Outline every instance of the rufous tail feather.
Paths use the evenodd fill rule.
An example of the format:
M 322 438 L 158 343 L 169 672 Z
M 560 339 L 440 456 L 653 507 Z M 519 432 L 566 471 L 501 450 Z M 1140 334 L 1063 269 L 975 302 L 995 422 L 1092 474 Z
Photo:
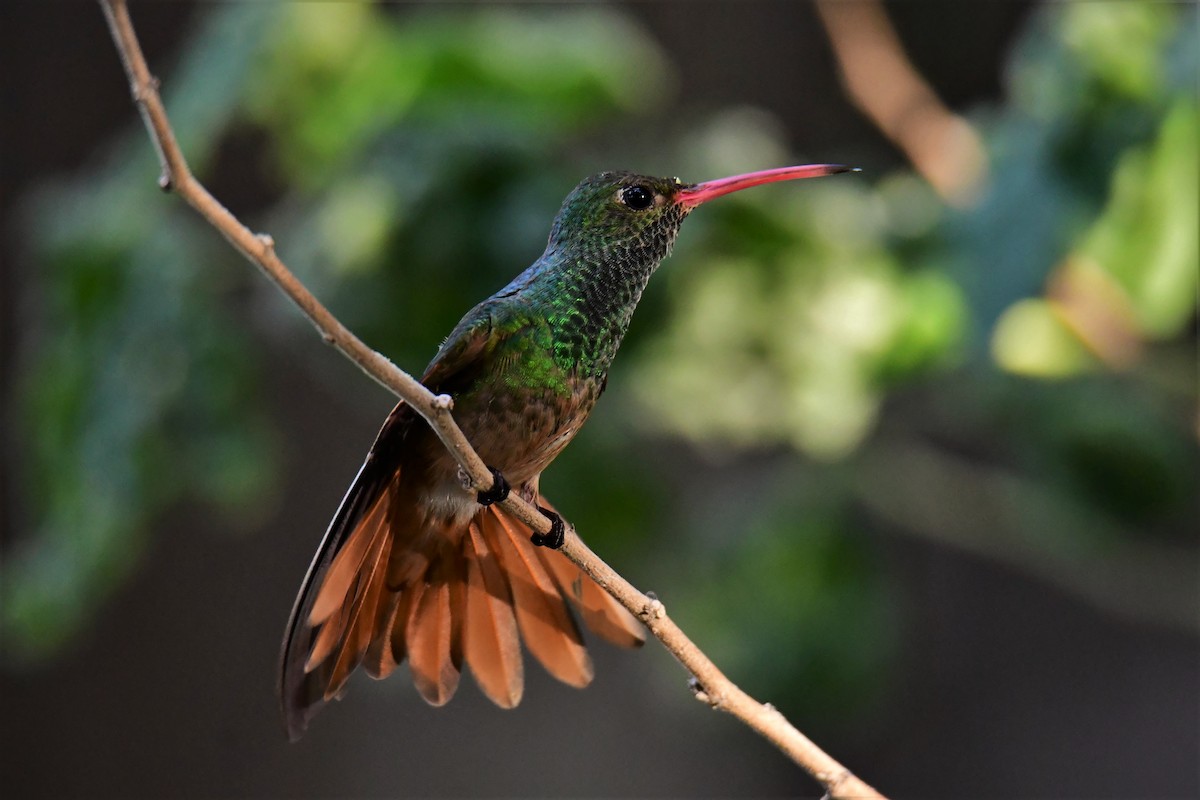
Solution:
M 591 682 L 594 669 L 569 606 L 573 606 L 586 626 L 607 641 L 630 648 L 645 641 L 642 625 L 561 553 L 532 545 L 530 529 L 496 505 L 482 507 L 463 530 L 399 531 L 405 520 L 390 504 L 401 476 L 398 470 L 388 477 L 374 474 L 368 461 L 343 503 L 321 547 L 293 613 L 282 656 L 280 694 L 290 737 L 297 739 L 321 704 L 340 696 L 351 673 L 360 665 L 374 678 L 384 678 L 407 658 L 418 693 L 433 706 L 445 704 L 455 693 L 465 663 L 483 694 L 501 708 L 514 708 L 523 697 L 524 675 L 520 643 L 557 679 L 580 688 Z

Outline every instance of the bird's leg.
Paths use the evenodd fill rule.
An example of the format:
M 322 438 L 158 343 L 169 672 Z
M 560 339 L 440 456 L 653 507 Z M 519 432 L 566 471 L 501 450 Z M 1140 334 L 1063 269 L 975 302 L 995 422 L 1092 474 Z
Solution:
M 556 513 L 539 505 L 537 509 L 551 521 L 551 530 L 545 534 L 534 532 L 531 537 L 531 542 L 536 546 L 544 546 L 554 550 L 560 549 L 564 545 L 565 535 L 565 526 L 560 516 Z
M 495 503 L 504 501 L 508 496 L 510 492 L 510 485 L 498 469 L 492 467 L 488 467 L 492 474 L 493 478 L 492 486 L 488 490 L 477 492 L 477 502 L 484 506 L 488 506 Z

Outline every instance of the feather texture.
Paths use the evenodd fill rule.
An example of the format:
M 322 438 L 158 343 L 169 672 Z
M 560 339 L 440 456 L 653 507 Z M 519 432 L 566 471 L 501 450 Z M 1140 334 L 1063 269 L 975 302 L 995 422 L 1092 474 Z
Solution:
M 563 595 L 569 598 L 587 628 L 612 644 L 628 648 L 638 647 L 645 643 L 645 628 L 640 621 L 560 552 L 537 548 L 536 553 L 554 579 Z
M 326 621 L 320 629 L 304 666 L 304 673 L 311 673 L 329 657 L 341 640 L 341 635 L 345 628 L 352 610 L 348 604 L 338 608 Z
M 466 554 L 467 579 L 466 608 L 464 630 L 464 656 L 479 687 L 490 700 L 502 708 L 513 708 L 520 702 L 523 692 L 523 664 L 520 650 L 519 637 L 511 593 L 500 566 L 497 554 L 488 547 L 480 529 L 480 520 L 471 521 L 464 543 Z
M 535 551 L 555 580 L 564 596 L 570 599 L 587 628 L 614 645 L 629 648 L 638 647 L 645 643 L 645 627 L 639 620 L 564 555 L 560 552 L 538 547 Z M 548 510 L 557 513 L 552 505 L 542 497 L 537 502 Z
M 404 596 L 403 592 L 389 592 L 387 598 L 381 602 L 378 609 L 373 637 L 363 661 L 364 669 L 370 677 L 378 680 L 388 677 L 398 665 L 391 644 L 391 629 L 397 615 L 401 608 L 401 601 Z
M 499 552 L 511 589 L 517 623 L 526 647 L 551 675 L 567 684 L 581 688 L 589 684 L 593 676 L 593 667 L 582 641 L 582 637 L 555 583 L 534 551 L 535 547 L 529 540 L 529 529 L 497 508 L 493 513 L 481 515 L 482 529 L 490 547 Z
M 358 666 L 367 650 L 373 636 L 378 606 L 384 586 L 383 577 L 392 540 L 383 526 L 377 523 L 358 578 L 355 584 L 353 598 L 347 605 L 351 610 L 346 623 L 340 650 L 334 661 L 326 692 L 326 699 L 340 691 L 354 668 Z
M 333 560 L 323 580 L 309 613 L 308 623 L 313 626 L 320 625 L 344 604 L 354 581 L 359 577 L 377 535 L 382 529 L 388 505 L 388 495 L 385 491 L 376 499 L 367 514 L 355 528 L 344 546 Z
M 459 681 L 459 669 L 453 664 L 451 639 L 453 630 L 450 584 L 444 579 L 437 579 L 420 587 L 406 631 L 406 640 L 411 671 L 416 689 L 431 706 L 442 706 L 452 698 Z

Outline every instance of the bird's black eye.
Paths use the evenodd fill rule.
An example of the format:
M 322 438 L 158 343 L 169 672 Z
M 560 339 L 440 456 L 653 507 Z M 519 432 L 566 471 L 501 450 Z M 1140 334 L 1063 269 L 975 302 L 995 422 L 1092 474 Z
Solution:
M 637 211 L 645 210 L 652 206 L 654 202 L 654 195 L 652 191 L 645 186 L 637 185 L 624 188 L 621 192 L 621 200 L 630 208 Z

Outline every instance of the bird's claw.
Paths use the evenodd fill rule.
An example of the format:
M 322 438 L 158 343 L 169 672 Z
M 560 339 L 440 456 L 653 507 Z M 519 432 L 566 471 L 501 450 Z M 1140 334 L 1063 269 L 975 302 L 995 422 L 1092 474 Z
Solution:
M 492 474 L 493 478 L 492 486 L 488 490 L 477 492 L 477 502 L 485 507 L 495 503 L 504 501 L 508 496 L 510 492 L 510 485 L 498 469 L 492 467 L 488 467 Z
M 565 526 L 561 517 L 556 513 L 538 505 L 538 510 L 551 521 L 551 530 L 545 534 L 534 532 L 531 537 L 531 542 L 536 546 L 543 546 L 556 551 L 563 546 L 565 539 Z

